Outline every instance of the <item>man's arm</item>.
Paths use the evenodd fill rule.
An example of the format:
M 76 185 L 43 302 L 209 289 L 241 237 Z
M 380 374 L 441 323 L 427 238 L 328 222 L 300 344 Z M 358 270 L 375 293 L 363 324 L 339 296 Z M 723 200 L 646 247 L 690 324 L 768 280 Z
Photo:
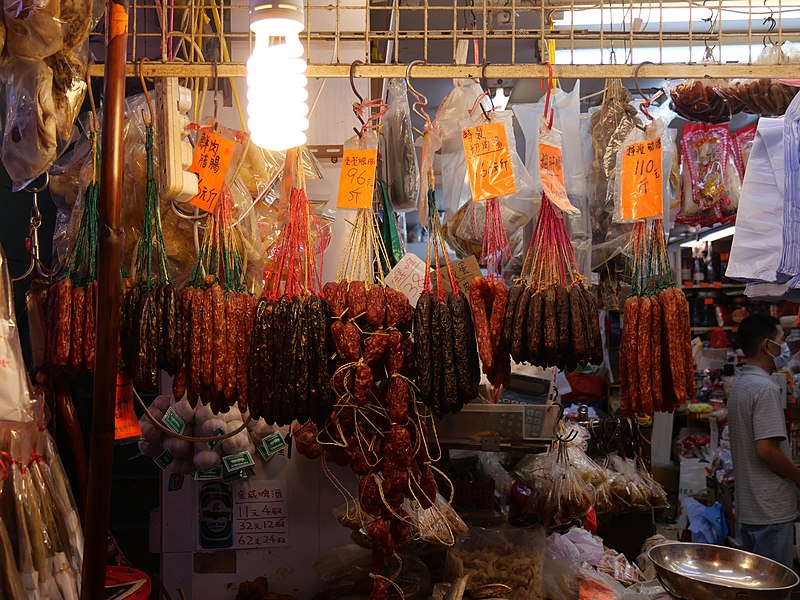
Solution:
M 784 454 L 780 447 L 781 438 L 768 438 L 756 440 L 756 453 L 759 459 L 766 463 L 771 470 L 778 475 L 794 482 L 795 484 L 800 485 L 800 468 L 794 465 L 790 459 Z

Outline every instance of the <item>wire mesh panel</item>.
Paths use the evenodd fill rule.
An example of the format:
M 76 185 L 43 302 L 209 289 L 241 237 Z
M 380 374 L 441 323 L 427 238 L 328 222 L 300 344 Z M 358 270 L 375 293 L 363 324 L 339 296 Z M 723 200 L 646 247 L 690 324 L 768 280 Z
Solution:
M 789 41 L 800 41 L 800 0 L 707 0 L 703 2 L 684 0 L 661 0 L 646 2 L 628 0 L 348 0 L 306 0 L 305 8 L 306 27 L 302 35 L 311 77 L 348 76 L 351 62 L 341 58 L 356 53 L 365 65 L 354 70 L 357 76 L 403 76 L 407 64 L 420 58 L 425 64 L 414 69 L 414 77 L 476 76 L 486 63 L 484 73 L 491 76 L 538 77 L 544 73 L 542 64 L 548 61 L 556 65 L 556 76 L 629 76 L 635 66 L 645 62 L 641 75 L 678 75 L 678 69 L 688 75 L 793 76 L 792 51 L 772 53 L 778 66 L 759 64 L 763 49 Z M 248 6 L 239 0 L 209 0 L 171 1 L 133 0 L 130 6 L 130 56 L 154 59 L 145 69 L 149 75 L 164 74 L 242 76 L 253 43 L 248 24 Z M 96 54 L 104 38 L 101 30 L 94 33 Z

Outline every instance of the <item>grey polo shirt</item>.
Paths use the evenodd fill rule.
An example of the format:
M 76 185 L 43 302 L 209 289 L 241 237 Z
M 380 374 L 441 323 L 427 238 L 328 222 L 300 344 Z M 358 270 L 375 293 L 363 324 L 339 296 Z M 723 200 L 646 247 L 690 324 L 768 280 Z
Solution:
M 736 517 L 739 522 L 750 525 L 765 525 L 783 523 L 794 520 L 797 513 L 795 483 L 776 474 L 756 455 L 755 442 L 762 439 L 779 438 L 781 450 L 791 459 L 790 445 L 787 440 L 786 424 L 778 385 L 772 381 L 769 374 L 758 366 L 744 366 L 734 382 L 728 405 L 728 421 L 735 480 L 735 497 Z

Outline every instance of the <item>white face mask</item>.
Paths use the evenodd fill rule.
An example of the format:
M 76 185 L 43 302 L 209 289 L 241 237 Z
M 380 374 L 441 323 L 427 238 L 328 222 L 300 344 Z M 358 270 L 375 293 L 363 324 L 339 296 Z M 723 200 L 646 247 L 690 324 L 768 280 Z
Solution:
M 772 340 L 767 340 L 767 342 L 776 346 L 780 346 L 780 353 L 776 356 L 772 356 L 775 364 L 776 370 L 780 370 L 785 367 L 788 363 L 791 357 L 791 353 L 788 345 L 785 341 L 782 345 Z M 767 351 L 772 357 L 771 352 Z

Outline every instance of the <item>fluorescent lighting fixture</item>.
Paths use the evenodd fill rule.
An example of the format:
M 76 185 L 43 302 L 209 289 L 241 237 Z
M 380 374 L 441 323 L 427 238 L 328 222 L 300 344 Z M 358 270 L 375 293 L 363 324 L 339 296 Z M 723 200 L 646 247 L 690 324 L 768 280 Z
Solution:
M 253 143 L 262 148 L 279 151 L 304 145 L 309 124 L 308 118 L 306 64 L 303 57 L 304 49 L 299 37 L 304 28 L 303 0 L 250 0 L 250 29 L 255 33 L 255 43 L 252 54 L 247 63 L 247 99 L 248 125 Z
M 735 226 L 730 226 L 719 229 L 710 232 L 696 240 L 691 240 L 680 244 L 680 247 L 687 248 L 694 248 L 702 244 L 716 241 L 735 235 Z

